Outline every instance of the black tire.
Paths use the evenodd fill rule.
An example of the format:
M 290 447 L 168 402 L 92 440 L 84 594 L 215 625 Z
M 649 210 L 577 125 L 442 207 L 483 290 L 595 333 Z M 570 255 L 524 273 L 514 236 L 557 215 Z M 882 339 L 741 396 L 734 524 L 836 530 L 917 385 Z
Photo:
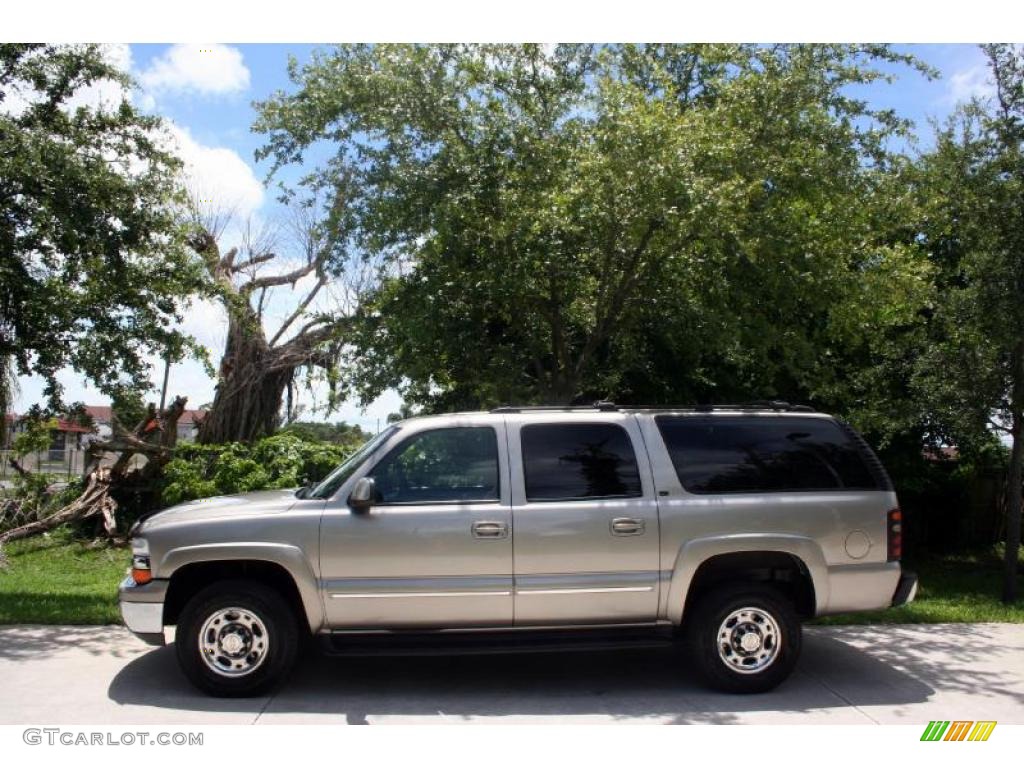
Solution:
M 770 586 L 755 584 L 732 584 L 715 588 L 699 598 L 683 619 L 686 651 L 700 678 L 710 687 L 730 693 L 758 693 L 772 690 L 790 675 L 798 659 L 802 641 L 802 629 L 799 617 L 791 601 L 778 590 Z M 750 627 L 760 647 L 748 650 L 741 648 L 744 627 Z M 720 633 L 727 618 L 735 612 L 750 608 L 755 610 L 733 620 L 723 637 Z M 772 631 L 771 622 L 775 624 L 777 632 Z
M 191 683 L 204 692 L 219 697 L 243 697 L 260 695 L 280 684 L 289 674 L 296 660 L 300 643 L 298 620 L 279 592 L 263 584 L 243 581 L 223 581 L 214 583 L 200 591 L 186 604 L 179 617 L 175 637 L 176 654 L 182 670 Z M 225 629 L 235 629 L 231 633 L 248 640 L 238 653 L 247 655 L 241 658 L 229 657 L 226 652 L 222 654 L 210 653 L 208 663 L 200 646 L 200 634 L 208 620 L 212 622 L 207 635 L 208 640 L 225 634 Z M 221 612 L 236 608 L 241 611 L 217 618 Z M 216 640 L 210 643 L 221 647 Z

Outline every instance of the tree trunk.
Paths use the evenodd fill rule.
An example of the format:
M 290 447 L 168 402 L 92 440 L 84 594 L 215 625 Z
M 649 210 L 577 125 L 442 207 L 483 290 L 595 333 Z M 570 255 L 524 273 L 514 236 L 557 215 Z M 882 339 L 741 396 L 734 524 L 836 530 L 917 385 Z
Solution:
M 42 520 L 33 521 L 0 534 L 0 565 L 6 561 L 2 548 L 6 543 L 48 531 L 70 522 L 86 519 L 96 516 L 102 517 L 107 535 L 113 535 L 116 530 L 114 516 L 117 506 L 109 494 L 112 477 L 110 468 L 99 468 L 90 475 L 86 489 L 75 501 Z
M 1002 598 L 1004 603 L 1012 603 L 1018 599 L 1018 554 L 1021 538 L 1022 492 L 1022 465 L 1024 458 L 1024 437 L 1021 433 L 1024 419 L 1020 412 L 1014 412 L 1012 433 L 1013 439 L 1007 485 L 1007 521 L 1005 549 L 1005 562 L 1003 592 Z
M 307 314 L 311 303 L 329 280 L 321 265 L 326 252 L 289 273 L 266 276 L 250 275 L 250 268 L 276 259 L 273 253 L 259 253 L 239 263 L 237 248 L 222 256 L 214 236 L 202 228 L 190 238 L 191 247 L 204 258 L 210 273 L 220 288 L 222 302 L 228 315 L 228 337 L 220 368 L 215 396 L 209 411 L 200 424 L 197 439 L 202 445 L 241 441 L 248 442 L 274 434 L 279 424 L 285 392 L 299 369 L 315 367 L 329 369 L 336 363 L 340 348 L 335 342 L 340 322 L 337 318 Z M 291 285 L 314 273 L 317 279 L 292 313 L 269 339 L 263 324 L 264 297 L 267 290 L 279 286 Z M 285 333 L 301 320 L 308 321 L 289 337 Z M 241 274 L 250 276 L 236 285 Z
M 257 318 L 253 316 L 243 316 L 239 313 L 229 315 L 228 339 L 213 402 L 209 411 L 200 424 L 197 441 L 204 444 L 212 444 L 254 440 L 273 434 L 277 427 L 285 390 L 293 375 L 294 368 L 288 367 L 281 369 L 278 351 L 270 347 Z
M 215 444 L 239 441 L 251 441 L 273 434 L 278 425 L 285 390 L 292 375 L 291 371 L 267 371 L 261 364 L 261 358 L 251 358 L 237 371 L 222 379 L 218 386 L 211 409 L 200 425 L 197 441 L 203 444 Z

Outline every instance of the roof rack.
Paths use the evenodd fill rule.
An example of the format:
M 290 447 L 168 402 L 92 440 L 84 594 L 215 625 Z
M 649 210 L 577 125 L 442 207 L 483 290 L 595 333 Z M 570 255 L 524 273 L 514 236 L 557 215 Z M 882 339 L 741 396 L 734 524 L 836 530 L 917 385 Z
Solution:
M 778 400 L 764 400 L 738 404 L 690 404 L 681 406 L 675 405 L 620 405 L 607 401 L 598 401 L 590 405 L 536 405 L 520 406 L 506 405 L 491 409 L 490 413 L 508 413 L 558 411 L 618 411 L 624 408 L 632 410 L 690 410 L 700 412 L 727 411 L 765 411 L 815 413 L 815 409 L 807 405 L 793 404 Z
M 738 410 L 766 410 L 790 412 L 816 412 L 814 408 L 806 405 L 792 404 L 785 401 L 772 400 L 756 401 L 740 404 L 700 404 L 692 408 L 697 411 Z
M 614 403 L 606 401 L 597 401 L 590 405 L 569 406 L 567 405 L 541 405 L 519 406 L 507 405 L 498 407 L 491 409 L 490 413 L 511 413 L 543 411 L 618 411 L 619 407 Z

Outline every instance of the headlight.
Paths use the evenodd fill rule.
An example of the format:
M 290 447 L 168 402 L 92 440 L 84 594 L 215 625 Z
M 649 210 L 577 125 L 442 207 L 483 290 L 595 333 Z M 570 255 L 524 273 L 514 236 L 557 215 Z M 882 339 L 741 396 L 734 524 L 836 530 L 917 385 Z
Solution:
M 132 541 L 132 558 L 131 575 L 134 582 L 140 585 L 148 583 L 152 580 L 151 566 L 148 542 L 144 539 L 135 537 Z

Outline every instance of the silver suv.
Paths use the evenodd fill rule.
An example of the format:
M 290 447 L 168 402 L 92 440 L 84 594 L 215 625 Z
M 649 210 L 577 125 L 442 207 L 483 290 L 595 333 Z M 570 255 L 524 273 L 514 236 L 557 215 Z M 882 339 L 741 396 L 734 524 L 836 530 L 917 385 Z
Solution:
M 678 643 L 707 683 L 730 692 L 768 691 L 792 671 L 801 647 L 801 620 L 821 615 L 883 608 L 912 600 L 918 582 L 900 567 L 901 529 L 897 497 L 879 460 L 851 427 L 827 415 L 780 403 L 754 408 L 640 409 L 600 403 L 584 408 L 512 408 L 409 419 L 384 430 L 320 483 L 302 490 L 257 492 L 189 502 L 150 516 L 134 527 L 132 573 L 120 586 L 121 613 L 129 629 L 151 643 L 162 644 L 165 625 L 176 625 L 176 652 L 186 676 L 211 695 L 252 696 L 283 680 L 296 659 L 304 636 L 316 636 L 331 653 L 509 652 L 572 648 L 632 647 Z

